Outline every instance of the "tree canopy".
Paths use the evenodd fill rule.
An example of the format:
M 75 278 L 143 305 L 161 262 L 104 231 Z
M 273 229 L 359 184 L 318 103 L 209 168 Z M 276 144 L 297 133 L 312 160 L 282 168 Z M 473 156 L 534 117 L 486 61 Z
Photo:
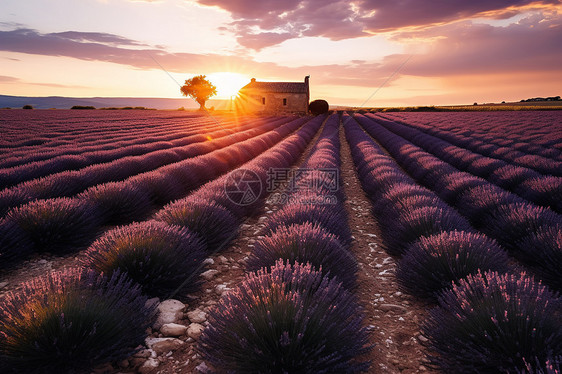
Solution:
M 206 101 L 217 93 L 216 88 L 211 82 L 207 80 L 205 75 L 199 75 L 187 80 L 186 80 L 184 85 L 181 88 L 182 95 L 191 97 L 199 104 L 201 109 L 204 109 Z

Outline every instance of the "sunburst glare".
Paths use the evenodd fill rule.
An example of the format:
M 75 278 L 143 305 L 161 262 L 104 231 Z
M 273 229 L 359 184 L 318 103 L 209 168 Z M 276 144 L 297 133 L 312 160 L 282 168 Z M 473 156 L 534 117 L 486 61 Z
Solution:
M 217 88 L 217 99 L 229 99 L 233 96 L 237 95 L 239 90 L 245 85 L 250 82 L 250 78 L 245 75 L 239 73 L 227 72 L 218 72 L 207 75 L 208 80 L 214 84 Z

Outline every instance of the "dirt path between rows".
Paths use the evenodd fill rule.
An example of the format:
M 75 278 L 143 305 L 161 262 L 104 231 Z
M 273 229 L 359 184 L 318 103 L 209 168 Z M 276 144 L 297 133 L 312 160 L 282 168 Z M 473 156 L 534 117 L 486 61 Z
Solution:
M 344 191 L 347 198 L 345 203 L 349 222 L 354 238 L 351 249 L 359 264 L 359 269 L 356 293 L 364 309 L 366 325 L 371 332 L 371 341 L 376 347 L 366 356 L 372 362 L 370 372 L 375 373 L 435 373 L 424 365 L 425 363 L 424 353 L 419 341 L 420 337 L 419 327 L 429 309 L 410 295 L 400 292 L 395 276 L 395 260 L 380 247 L 379 229 L 371 213 L 371 203 L 364 193 L 354 167 L 349 145 L 345 139 L 343 128 L 340 128 L 341 152 L 341 175 Z

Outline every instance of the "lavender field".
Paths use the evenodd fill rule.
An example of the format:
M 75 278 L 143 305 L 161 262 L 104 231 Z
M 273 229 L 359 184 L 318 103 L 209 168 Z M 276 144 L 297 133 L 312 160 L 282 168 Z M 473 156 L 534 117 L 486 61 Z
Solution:
M 180 111 L 0 110 L 0 371 L 8 373 L 157 372 L 288 373 L 427 372 L 460 373 L 561 373 L 562 360 L 562 162 L 562 111 L 547 112 L 339 113 L 315 116 L 212 116 Z M 54 266 L 37 267 L 43 261 Z

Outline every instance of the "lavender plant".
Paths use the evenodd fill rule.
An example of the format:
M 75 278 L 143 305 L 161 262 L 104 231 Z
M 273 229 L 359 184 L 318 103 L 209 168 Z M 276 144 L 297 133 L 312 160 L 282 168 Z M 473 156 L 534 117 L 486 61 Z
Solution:
M 452 231 L 421 238 L 410 246 L 398 263 L 396 276 L 401 286 L 410 293 L 418 297 L 425 298 L 435 301 L 437 296 L 441 291 L 450 287 L 455 283 L 469 275 L 484 271 L 490 271 L 505 272 L 509 269 L 507 253 L 492 240 L 481 234 L 461 231 Z
M 80 247 L 95 237 L 101 222 L 101 218 L 99 210 L 87 204 L 83 204 L 77 199 L 60 198 L 56 199 L 34 201 L 9 211 L 5 219 L 9 222 L 15 223 L 33 243 L 35 252 L 66 252 Z
M 254 249 L 246 262 L 246 268 L 250 271 L 255 271 L 261 268 L 268 268 L 274 265 L 279 258 L 293 263 L 309 263 L 316 269 L 322 269 L 322 272 L 336 278 L 348 289 L 354 287 L 357 269 L 357 263 L 349 251 L 342 246 L 335 235 L 318 225 L 309 222 L 301 224 L 279 227 L 273 232 L 256 242 Z
M 320 373 L 354 373 L 366 371 L 370 364 L 361 360 L 360 356 L 369 350 L 367 331 L 361 327 L 362 316 L 354 297 L 334 279 L 312 269 L 312 265 L 286 264 L 280 261 L 268 271 L 263 270 L 249 274 L 239 287 L 225 295 L 209 314 L 210 323 L 199 340 L 199 350 L 204 359 L 218 371 L 238 373 L 261 372 L 281 373 L 285 372 Z
M 198 285 L 197 277 L 192 277 L 191 281 L 184 285 L 184 280 L 190 275 L 202 271 L 201 263 L 205 257 L 205 245 L 198 235 L 186 229 L 154 221 L 146 221 L 141 223 L 136 223 L 109 231 L 90 246 L 86 252 L 83 264 L 101 273 L 110 275 L 118 271 L 126 274 L 133 280 L 141 285 L 143 292 L 153 297 L 167 297 L 173 292 L 179 289 L 178 298 L 184 298 L 186 294 L 196 289 Z
M 440 306 L 431 310 L 427 321 L 422 327 L 422 334 L 429 340 L 425 343 L 431 352 L 429 357 L 432 364 L 444 372 L 465 373 L 511 373 L 519 371 L 538 372 L 545 369 L 547 361 L 562 351 L 562 301 L 559 296 L 524 273 L 517 275 L 488 272 L 483 274 L 471 275 L 443 293 L 439 298 Z
M 76 373 L 90 370 L 97 365 L 126 358 L 135 352 L 146 336 L 146 329 L 153 324 L 155 313 L 155 307 L 146 306 L 147 297 L 142 295 L 140 287 L 132 283 L 125 275 L 115 273 L 109 279 L 90 270 L 70 269 L 31 280 L 23 286 L 21 291 L 9 293 L 0 303 L 0 368 L 3 373 Z
M 218 204 L 210 200 L 196 199 L 183 199 L 174 202 L 168 205 L 155 216 L 156 220 L 164 222 L 170 225 L 174 225 L 187 228 L 191 231 L 199 235 L 204 241 L 208 251 L 213 251 L 220 245 L 228 239 L 232 238 L 236 232 L 239 224 L 238 220 L 225 208 Z

